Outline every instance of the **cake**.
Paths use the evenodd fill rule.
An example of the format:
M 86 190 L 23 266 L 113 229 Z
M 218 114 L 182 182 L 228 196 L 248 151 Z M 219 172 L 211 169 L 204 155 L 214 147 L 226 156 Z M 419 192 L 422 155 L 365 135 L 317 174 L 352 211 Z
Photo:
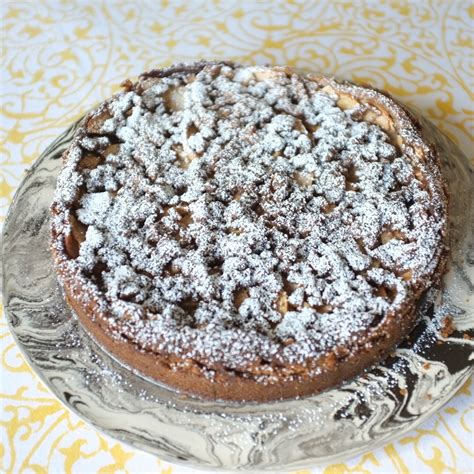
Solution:
M 261 402 L 312 395 L 342 383 L 386 357 L 410 333 L 417 321 L 417 308 L 427 290 L 437 284 L 444 271 L 447 253 L 447 199 L 437 154 L 415 115 L 382 91 L 318 75 L 298 73 L 287 67 L 242 66 L 231 63 L 197 62 L 143 73 L 136 82 L 124 81 L 122 91 L 104 102 L 85 117 L 65 153 L 51 210 L 51 244 L 54 266 L 68 302 L 82 325 L 95 340 L 122 363 L 180 393 L 208 399 Z

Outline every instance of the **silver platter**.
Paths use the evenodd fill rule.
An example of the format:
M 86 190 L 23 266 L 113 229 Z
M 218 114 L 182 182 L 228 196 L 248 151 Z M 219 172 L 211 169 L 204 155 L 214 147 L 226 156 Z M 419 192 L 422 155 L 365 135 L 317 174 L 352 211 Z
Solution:
M 60 158 L 78 126 L 79 121 L 57 139 L 41 156 L 28 173 L 12 203 L 4 230 L 3 247 L 3 291 L 6 314 L 12 332 L 20 348 L 34 370 L 55 395 L 70 409 L 99 430 L 117 439 L 170 461 L 202 468 L 253 469 L 263 470 L 294 469 L 334 461 L 375 448 L 410 430 L 438 410 L 457 390 L 472 372 L 474 330 L 474 204 L 474 178 L 467 160 L 457 147 L 431 125 L 427 124 L 441 154 L 443 170 L 451 189 L 450 214 L 451 218 L 452 252 L 449 270 L 444 279 L 442 291 L 432 290 L 420 306 L 420 322 L 409 338 L 386 361 L 340 387 L 309 398 L 263 404 L 235 404 L 205 401 L 181 395 L 139 375 L 118 362 L 93 341 L 79 324 L 66 304 L 52 268 L 49 248 L 49 208 L 61 162 Z M 447 339 L 439 333 L 447 315 L 453 317 L 456 330 Z

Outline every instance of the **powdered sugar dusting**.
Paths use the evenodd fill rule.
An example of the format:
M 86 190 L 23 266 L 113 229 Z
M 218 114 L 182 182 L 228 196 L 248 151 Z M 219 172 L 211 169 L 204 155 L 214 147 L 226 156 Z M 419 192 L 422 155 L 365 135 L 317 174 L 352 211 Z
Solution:
M 359 333 L 376 326 L 388 314 L 399 310 L 415 287 L 431 275 L 437 265 L 443 237 L 443 202 L 430 185 L 426 163 L 409 147 L 396 148 L 381 127 L 359 119 L 368 104 L 344 110 L 337 105 L 337 97 L 312 80 L 267 68 L 208 65 L 195 74 L 181 73 L 142 82 L 132 90 L 118 95 L 109 103 L 108 114 L 97 132 L 77 136 L 59 180 L 56 202 L 68 209 L 82 188 L 75 215 L 87 229 L 77 257 L 66 263 L 88 281 L 99 299 L 108 301 L 110 324 L 145 348 L 232 369 L 256 367 L 265 377 L 264 362 L 303 363 L 339 346 L 353 343 Z M 103 157 L 92 167 L 81 166 L 80 162 L 90 153 Z

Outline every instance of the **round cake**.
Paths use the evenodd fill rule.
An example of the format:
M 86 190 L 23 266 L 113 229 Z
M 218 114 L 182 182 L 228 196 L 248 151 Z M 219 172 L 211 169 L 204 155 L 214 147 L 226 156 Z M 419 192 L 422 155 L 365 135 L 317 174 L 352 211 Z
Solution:
M 309 395 L 333 387 L 381 360 L 409 334 L 416 322 L 417 307 L 427 289 L 438 283 L 446 263 L 447 202 L 436 150 L 429 144 L 417 118 L 383 92 L 317 75 L 300 74 L 286 67 L 241 66 L 230 63 L 200 62 L 151 71 L 123 84 L 124 89 L 86 116 L 66 152 L 52 207 L 52 247 L 55 268 L 68 302 L 85 328 L 108 351 L 131 368 L 181 392 L 205 398 L 244 401 L 265 401 Z

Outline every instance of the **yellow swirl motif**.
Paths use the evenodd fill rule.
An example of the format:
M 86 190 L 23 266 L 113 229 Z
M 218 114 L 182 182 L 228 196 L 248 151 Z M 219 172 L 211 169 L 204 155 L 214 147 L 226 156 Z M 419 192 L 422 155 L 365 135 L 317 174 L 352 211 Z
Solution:
M 0 126 L 0 221 L 4 221 L 8 206 L 26 168 L 61 131 L 93 105 L 116 91 L 122 79 L 153 67 L 198 59 L 229 59 L 241 62 L 284 64 L 368 83 L 386 90 L 419 108 L 467 152 L 472 150 L 473 99 L 472 26 L 474 10 L 470 2 L 338 1 L 238 2 L 195 0 L 191 2 L 143 0 L 139 2 L 86 0 L 65 2 L 45 0 L 36 2 L 19 1 L 1 4 L 2 26 L 2 75 Z M 38 381 L 19 353 L 2 316 L 0 322 L 1 366 L 0 470 L 7 473 L 88 472 L 182 472 L 181 468 L 169 465 L 100 435 L 66 410 Z M 415 472 L 460 472 L 473 466 L 472 431 L 472 381 L 468 381 L 446 407 L 421 427 L 385 447 L 343 463 L 315 468 L 312 472 L 336 473 Z

